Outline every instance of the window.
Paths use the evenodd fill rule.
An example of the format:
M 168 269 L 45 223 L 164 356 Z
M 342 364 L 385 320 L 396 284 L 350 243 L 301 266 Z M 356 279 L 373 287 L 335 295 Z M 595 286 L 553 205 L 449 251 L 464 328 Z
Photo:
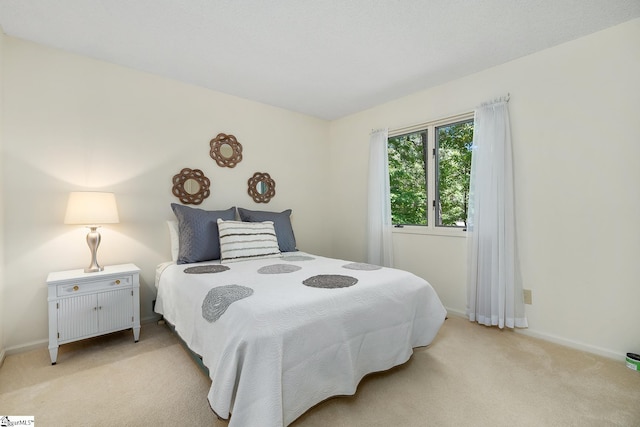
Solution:
M 388 149 L 392 219 L 393 224 L 398 226 L 411 225 L 440 227 L 465 229 L 467 216 L 469 184 L 471 167 L 471 149 L 473 138 L 473 115 L 469 114 L 447 120 L 430 123 L 410 129 L 391 132 L 388 141 Z

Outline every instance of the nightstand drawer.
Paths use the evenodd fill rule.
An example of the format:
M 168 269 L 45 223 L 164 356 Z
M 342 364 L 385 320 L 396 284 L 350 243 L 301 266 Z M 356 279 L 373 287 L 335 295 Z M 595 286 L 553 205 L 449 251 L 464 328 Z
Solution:
M 56 292 L 58 297 L 70 296 L 88 293 L 94 293 L 99 291 L 131 287 L 133 283 L 133 279 L 132 276 L 122 276 L 109 279 L 96 281 L 81 281 L 62 284 L 56 286 Z

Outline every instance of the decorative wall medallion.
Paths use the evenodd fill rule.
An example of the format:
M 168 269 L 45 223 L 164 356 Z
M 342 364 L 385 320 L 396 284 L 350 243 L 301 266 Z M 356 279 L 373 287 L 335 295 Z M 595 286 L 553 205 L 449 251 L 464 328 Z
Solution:
M 210 155 L 220 167 L 227 167 L 234 168 L 242 159 L 242 145 L 237 140 L 235 136 L 222 133 L 219 133 L 215 138 L 210 141 Z
M 210 180 L 205 176 L 201 170 L 197 169 L 183 168 L 181 172 L 173 177 L 173 184 L 172 193 L 184 204 L 192 204 L 196 205 L 201 204 L 203 200 L 207 198 L 210 194 Z
M 268 173 L 256 172 L 248 181 L 248 193 L 256 203 L 268 203 L 275 194 L 275 182 Z

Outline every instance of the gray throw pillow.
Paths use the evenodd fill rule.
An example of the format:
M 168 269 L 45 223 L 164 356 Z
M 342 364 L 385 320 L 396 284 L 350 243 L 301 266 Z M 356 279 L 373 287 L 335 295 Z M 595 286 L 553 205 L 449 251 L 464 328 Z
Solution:
M 288 252 L 297 251 L 295 238 L 290 219 L 291 209 L 286 210 L 282 212 L 256 211 L 241 208 L 237 208 L 242 221 L 251 222 L 273 221 L 276 234 L 280 251 L 283 252 Z
M 218 230 L 217 219 L 230 220 L 235 220 L 235 207 L 222 211 L 208 211 L 172 203 L 171 207 L 178 220 L 179 236 L 179 253 L 176 262 L 180 264 L 199 262 L 220 259 L 219 231 Z

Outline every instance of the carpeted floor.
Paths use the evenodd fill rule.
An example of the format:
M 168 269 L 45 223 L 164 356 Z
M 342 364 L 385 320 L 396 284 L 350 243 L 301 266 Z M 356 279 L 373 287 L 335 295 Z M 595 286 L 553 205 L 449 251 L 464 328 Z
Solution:
M 332 398 L 314 407 L 291 425 L 296 427 L 413 426 L 640 426 L 640 373 L 628 369 L 624 363 L 577 351 L 512 332 L 483 327 L 457 317 L 449 317 L 432 346 L 416 350 L 408 363 L 389 371 L 368 376 L 361 383 L 355 396 Z M 48 350 L 44 348 L 8 356 L 0 370 L 0 415 L 35 415 L 36 426 L 227 426 L 226 422 L 218 420 L 209 408 L 206 397 L 210 382 L 185 350 L 177 337 L 164 326 L 149 324 L 143 326 L 139 343 L 134 344 L 131 330 L 61 346 L 57 365 L 51 367 Z

